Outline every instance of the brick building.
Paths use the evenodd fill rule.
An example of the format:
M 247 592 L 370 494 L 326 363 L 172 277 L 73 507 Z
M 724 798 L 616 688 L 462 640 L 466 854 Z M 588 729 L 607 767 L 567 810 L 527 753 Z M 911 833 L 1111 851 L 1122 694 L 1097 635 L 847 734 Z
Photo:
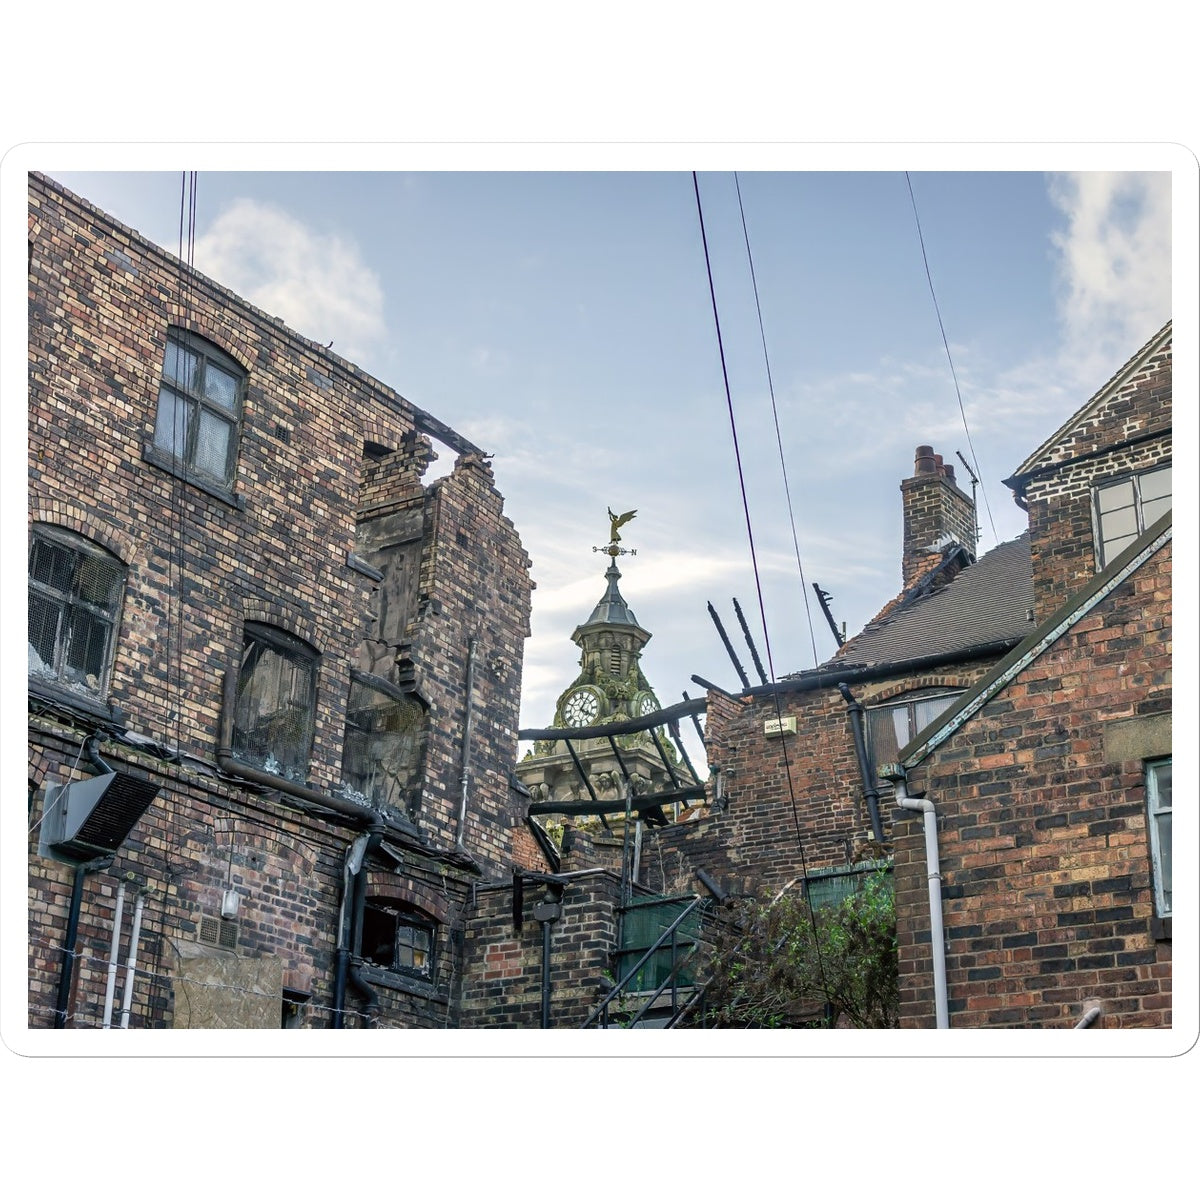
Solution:
M 457 1023 L 473 889 L 509 876 L 525 800 L 511 780 L 531 586 L 528 561 L 480 449 L 354 366 L 296 333 L 41 175 L 29 184 L 29 1021 L 31 1026 L 441 1027 Z M 457 455 L 451 472 L 428 486 L 421 481 L 437 442 Z
M 888 770 L 911 809 L 894 835 L 902 981 L 901 1026 L 949 1022 L 958 1027 L 1070 1027 L 1082 1023 L 1116 1027 L 1171 1026 L 1171 327 L 1169 323 L 1006 481 L 1028 513 L 1036 628 L 921 734 L 902 748 Z M 926 897 L 927 855 L 940 857 L 941 892 Z M 945 937 L 930 938 L 939 919 Z M 945 957 L 930 954 L 940 940 Z

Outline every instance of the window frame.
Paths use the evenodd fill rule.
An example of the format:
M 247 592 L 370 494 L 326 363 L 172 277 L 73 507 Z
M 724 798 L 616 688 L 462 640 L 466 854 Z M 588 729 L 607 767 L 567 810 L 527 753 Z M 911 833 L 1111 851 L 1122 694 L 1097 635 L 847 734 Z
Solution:
M 341 777 L 344 786 L 364 798 L 373 807 L 387 806 L 410 810 L 421 773 L 427 738 L 427 707 L 414 692 L 404 690 L 377 676 L 352 669 L 348 695 L 341 767 Z M 380 756 L 369 754 L 370 748 L 389 736 L 403 749 L 403 763 L 411 768 L 407 782 L 397 781 L 395 788 L 372 788 L 363 771 L 350 768 L 378 760 Z M 395 713 L 408 709 L 414 717 L 403 729 L 387 730 L 371 729 L 355 722 L 355 714 L 367 710 L 354 707 L 356 688 L 391 702 Z M 387 704 L 368 706 L 373 710 L 383 710 Z M 360 763 L 354 762 L 354 755 L 361 753 Z
M 364 939 L 367 932 L 367 914 L 371 912 L 377 914 L 373 919 L 380 920 L 383 914 L 392 925 L 392 953 L 390 962 L 383 962 L 377 957 L 378 949 L 369 953 L 364 949 L 360 953 L 364 963 L 380 971 L 431 985 L 435 982 L 437 954 L 437 922 L 421 910 L 402 901 L 380 896 L 367 896 L 364 905 Z M 405 930 L 413 934 L 420 933 L 425 936 L 424 953 L 426 962 L 420 967 L 400 961 L 401 946 L 400 935 Z M 411 952 L 416 943 L 407 943 Z
M 1172 471 L 1172 463 L 1168 461 L 1127 473 L 1093 485 L 1091 499 L 1094 551 L 1098 570 L 1102 570 L 1123 550 L 1140 536 L 1162 513 L 1147 521 L 1144 511 L 1146 504 L 1162 503 L 1163 496 L 1153 496 L 1148 501 L 1143 498 L 1144 483 L 1151 477 Z M 1136 532 L 1105 535 L 1105 520 L 1111 521 L 1115 514 L 1132 510 Z M 1104 498 L 1127 484 L 1131 486 L 1132 502 L 1108 508 L 1103 507 Z M 1169 499 L 1173 493 L 1169 489 L 1164 495 Z
M 126 564 L 106 547 L 67 528 L 38 522 L 30 530 L 28 579 L 31 618 L 35 596 L 59 609 L 51 663 L 38 656 L 47 672 L 27 672 L 31 684 L 102 706 L 106 704 L 120 631 L 128 572 Z M 93 627 L 101 624 L 105 630 L 96 686 L 91 687 L 83 680 L 69 678 L 67 674 L 74 635 L 77 630 L 77 617 L 89 618 Z M 34 561 L 39 545 L 72 556 L 69 587 L 65 590 L 46 579 L 34 579 Z M 110 597 L 106 604 L 90 600 L 81 590 L 85 565 L 89 562 L 111 569 L 114 578 L 108 586 Z
M 897 741 L 897 752 L 910 742 L 933 723 L 965 690 L 960 687 L 934 685 L 912 689 L 876 702 L 868 700 L 863 703 L 864 712 L 865 739 L 873 770 L 878 768 L 882 762 L 894 760 L 878 755 L 874 727 L 882 712 L 908 709 L 909 734 L 905 741 Z M 917 726 L 915 708 L 919 703 L 942 698 L 946 699 L 946 704 L 923 724 Z
M 1172 915 L 1171 784 L 1172 757 L 1168 757 L 1145 761 L 1145 780 L 1148 840 L 1150 855 L 1156 917 L 1168 921 Z M 1166 788 L 1162 783 L 1165 774 Z
M 313 646 L 285 629 L 258 621 L 246 621 L 243 628 L 243 640 L 232 717 L 232 754 L 238 761 L 264 770 L 295 783 L 306 783 L 310 767 L 315 736 L 320 654 Z M 270 747 L 265 754 L 251 742 L 256 740 L 240 721 L 243 716 L 243 697 L 247 694 L 248 680 L 246 676 L 247 666 L 256 671 L 264 653 L 270 653 L 306 671 L 308 683 L 306 700 L 302 706 L 306 713 L 306 728 L 296 740 L 297 751 L 294 761 L 280 759 Z M 250 665 L 249 660 L 256 645 L 259 649 L 256 661 Z M 272 758 L 279 770 L 274 770 L 270 764 Z
M 233 490 L 241 441 L 248 372 L 238 361 L 206 338 L 174 325 L 168 331 L 159 371 L 154 423 L 144 456 L 154 464 L 223 499 L 234 503 Z M 229 429 L 223 472 L 217 474 L 197 463 L 197 448 L 202 444 L 200 431 L 204 420 L 219 422 Z M 209 394 L 206 385 L 210 367 L 234 379 L 231 404 L 226 406 Z M 165 436 L 159 431 L 164 415 L 164 396 L 170 396 L 177 412 L 181 407 L 187 414 L 182 448 L 178 445 L 174 420 Z M 184 353 L 195 356 L 197 363 L 190 382 L 169 369 L 172 356 L 178 365 Z

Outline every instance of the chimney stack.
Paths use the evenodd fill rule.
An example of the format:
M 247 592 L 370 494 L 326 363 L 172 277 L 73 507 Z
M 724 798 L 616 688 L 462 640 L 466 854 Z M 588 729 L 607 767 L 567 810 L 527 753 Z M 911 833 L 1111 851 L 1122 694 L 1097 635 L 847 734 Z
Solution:
M 930 564 L 930 556 L 941 553 L 952 541 L 964 547 L 973 559 L 976 553 L 976 514 L 973 500 L 956 486 L 954 467 L 944 463 L 941 455 L 935 454 L 930 445 L 916 447 L 913 477 L 901 481 L 903 509 L 903 553 L 902 560 L 903 586 L 906 590 Z

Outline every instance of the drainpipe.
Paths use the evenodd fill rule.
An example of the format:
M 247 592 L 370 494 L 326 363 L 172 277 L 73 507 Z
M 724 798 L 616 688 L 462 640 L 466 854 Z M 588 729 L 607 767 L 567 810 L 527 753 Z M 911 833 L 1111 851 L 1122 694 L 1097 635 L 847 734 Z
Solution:
M 55 1016 L 55 1028 L 65 1028 L 73 974 L 76 944 L 84 881 L 87 875 L 106 869 L 115 860 L 111 854 L 78 864 L 75 869 L 73 889 L 68 918 L 68 923 L 62 951 L 62 961 Z
M 370 1026 L 376 1026 L 380 1007 L 378 995 L 362 977 L 359 963 L 354 960 L 361 954 L 362 923 L 367 889 L 367 858 L 382 840 L 382 829 L 378 827 L 355 840 L 347 850 L 344 871 L 342 910 L 339 922 L 339 943 L 337 951 L 333 1009 L 333 1028 L 344 1028 L 346 985 L 348 980 L 366 1000 L 366 1018 Z
M 136 961 L 144 903 L 144 893 L 139 890 L 136 901 L 130 937 L 130 943 L 124 987 L 121 1021 L 121 1029 L 127 1029 L 129 1025 L 132 997 L 135 978 Z
M 908 811 L 922 813 L 924 825 L 930 918 L 931 953 L 934 979 L 935 1008 L 937 1028 L 949 1028 L 939 849 L 938 851 L 936 810 L 932 802 L 924 798 L 909 797 L 904 779 L 896 779 L 895 784 L 895 796 L 898 806 Z
M 553 923 L 562 915 L 562 904 L 563 886 L 550 884 L 542 901 L 534 906 L 533 915 L 541 923 L 542 939 L 542 953 L 541 1010 L 540 1027 L 544 1029 L 550 1028 L 551 970 L 551 936 Z
M 465 691 L 465 712 L 461 761 L 461 791 L 456 844 L 460 849 L 464 849 L 465 826 L 469 789 L 469 776 L 472 744 L 476 649 L 476 639 L 471 638 L 468 643 L 468 650 Z
M 864 718 L 864 711 L 861 704 L 855 699 L 846 683 L 838 683 L 838 690 L 847 704 L 857 760 L 863 787 L 863 791 L 871 821 L 874 838 L 878 844 L 884 841 L 879 808 L 879 792 L 875 782 L 875 774 L 872 767 L 867 749 L 863 722 Z
M 107 1029 L 111 1027 L 116 978 L 118 970 L 119 947 L 125 892 L 125 883 L 119 884 L 113 921 L 113 932 L 106 986 L 103 1028 Z

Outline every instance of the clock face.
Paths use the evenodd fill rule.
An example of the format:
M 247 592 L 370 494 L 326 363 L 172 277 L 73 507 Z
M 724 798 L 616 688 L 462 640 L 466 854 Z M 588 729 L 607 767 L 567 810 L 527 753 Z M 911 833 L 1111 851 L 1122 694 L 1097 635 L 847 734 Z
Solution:
M 563 716 L 569 726 L 576 727 L 585 726 L 591 723 L 599 713 L 599 698 L 593 689 L 586 687 L 580 687 L 570 694 L 563 705 Z
M 634 703 L 634 714 L 639 717 L 648 715 L 653 712 L 658 711 L 661 706 L 652 692 L 645 691 L 638 694 Z

